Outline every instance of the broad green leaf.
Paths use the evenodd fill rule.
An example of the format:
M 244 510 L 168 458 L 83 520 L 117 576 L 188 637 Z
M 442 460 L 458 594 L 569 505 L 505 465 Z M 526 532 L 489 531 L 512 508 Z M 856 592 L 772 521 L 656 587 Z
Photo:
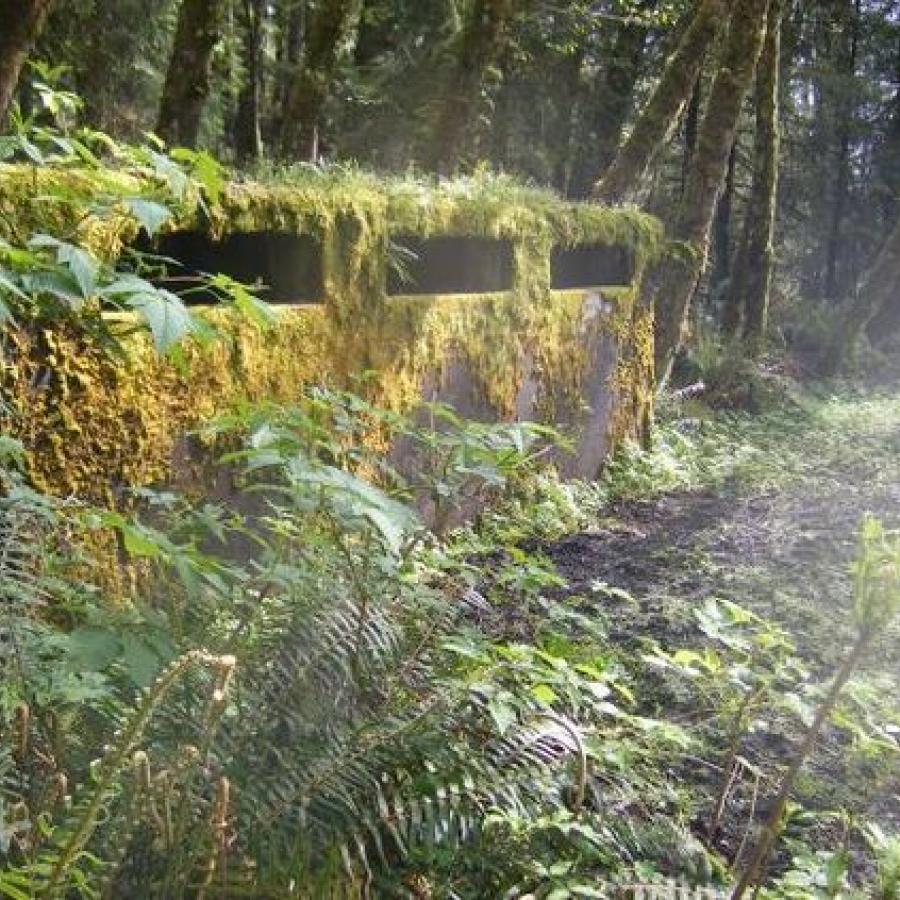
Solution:
M 128 553 L 134 556 L 144 558 L 156 558 L 161 554 L 161 548 L 159 542 L 154 539 L 153 535 L 139 526 L 125 523 L 121 527 L 121 531 L 125 548 Z
M 244 285 L 223 274 L 217 274 L 211 280 L 213 286 L 224 294 L 240 314 L 261 328 L 268 329 L 278 322 L 277 313 L 272 307 L 261 300 Z
M 23 300 L 29 300 L 28 296 L 15 281 L 14 276 L 10 273 L 0 269 L 0 293 L 7 292 Z
M 512 703 L 514 699 L 508 691 L 502 691 L 488 700 L 488 710 L 500 736 L 504 736 L 511 726 L 516 722 L 517 716 L 516 711 Z
M 128 305 L 144 317 L 151 331 L 156 348 L 161 353 L 166 353 L 187 336 L 195 330 L 195 321 L 181 300 L 176 295 L 164 290 L 154 290 L 153 292 L 143 293 L 128 297 Z
M 324 495 L 343 505 L 336 507 L 355 519 L 365 519 L 379 531 L 387 547 L 394 553 L 399 553 L 404 536 L 416 525 L 416 519 L 411 510 L 389 497 L 377 488 L 343 470 L 328 466 L 312 466 L 302 457 L 295 457 L 288 462 L 287 471 L 297 487 L 304 485 L 321 489 Z
M 58 261 L 69 268 L 77 282 L 84 298 L 88 298 L 95 294 L 97 287 L 97 281 L 99 266 L 97 262 L 89 252 L 73 245 L 62 243 L 59 247 L 57 253 Z
M 125 297 L 147 293 L 154 293 L 157 289 L 152 283 L 138 276 L 126 273 L 120 276 L 113 282 L 101 288 L 99 294 L 104 297 Z
M 557 700 L 557 694 L 548 684 L 537 684 L 531 687 L 531 694 L 543 705 L 550 706 Z
M 23 284 L 28 291 L 35 295 L 46 294 L 52 296 L 64 304 L 76 311 L 80 310 L 84 302 L 84 297 L 74 276 L 70 271 L 62 269 L 50 269 L 43 271 L 37 271 L 23 276 Z
M 171 192 L 177 199 L 183 199 L 189 184 L 189 178 L 178 164 L 167 155 L 148 149 L 147 153 L 154 167 L 155 174 L 164 181 Z
M 125 205 L 150 237 L 154 236 L 166 222 L 172 218 L 172 211 L 163 204 L 137 197 L 126 200 Z
M 32 162 L 39 166 L 44 166 L 46 162 L 45 157 L 37 146 L 22 135 L 17 138 L 18 148 L 27 155 Z
M 134 683 L 139 687 L 145 687 L 151 683 L 161 667 L 162 661 L 158 655 L 148 643 L 138 636 L 127 633 L 122 637 L 124 662 L 129 675 Z
M 191 175 L 203 188 L 206 195 L 211 202 L 217 203 L 225 187 L 226 181 L 226 170 L 214 157 L 205 151 L 196 151 L 185 148 L 175 148 L 170 153 L 171 158 L 176 161 L 190 166 Z
M 29 249 L 53 249 L 58 263 L 67 269 L 72 275 L 77 285 L 82 298 L 86 299 L 96 294 L 99 269 L 99 263 L 87 250 L 72 244 L 60 240 L 49 235 L 37 235 L 28 242 Z

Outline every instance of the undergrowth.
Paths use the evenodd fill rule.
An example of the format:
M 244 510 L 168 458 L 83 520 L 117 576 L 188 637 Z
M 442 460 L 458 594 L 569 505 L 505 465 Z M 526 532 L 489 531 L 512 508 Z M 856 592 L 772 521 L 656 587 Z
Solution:
M 230 447 L 221 463 L 243 487 L 229 507 L 143 491 L 138 519 L 58 504 L 27 491 L 16 472 L 16 447 L 7 448 L 4 601 L 11 612 L 3 706 L 1 892 L 7 896 L 280 896 L 613 897 L 631 885 L 681 881 L 726 892 L 754 843 L 753 810 L 774 783 L 779 764 L 768 753 L 752 758 L 760 734 L 789 746 L 804 733 L 829 678 L 810 674 L 788 633 L 733 601 L 711 599 L 695 611 L 686 639 L 669 645 L 648 635 L 639 650 L 609 636 L 617 612 L 635 601 L 615 585 L 597 585 L 589 596 L 558 598 L 564 582 L 528 540 L 598 524 L 614 504 L 665 489 L 703 488 L 737 478 L 769 485 L 805 472 L 803 447 L 819 446 L 843 466 L 851 461 L 836 428 L 883 441 L 891 398 L 805 400 L 802 439 L 786 417 L 663 426 L 652 448 L 627 450 L 596 486 L 562 484 L 553 477 L 541 448 L 557 436 L 541 428 L 472 425 L 439 408 L 414 425 L 349 395 L 318 387 L 292 409 L 250 407 L 211 424 L 207 438 Z M 804 811 L 788 805 L 783 839 L 790 865 L 780 857 L 765 896 L 794 897 L 829 877 L 845 892 L 877 884 L 887 898 L 895 881 L 891 822 L 847 817 L 842 847 L 827 849 L 792 824 Z M 855 681 L 834 712 L 834 728 L 848 737 L 847 764 L 895 770 L 894 710 L 866 696 L 866 681 Z M 137 589 L 126 608 L 110 609 L 90 584 L 82 583 L 70 536 L 84 529 L 117 532 Z M 356 437 L 375 427 L 403 435 L 427 462 L 410 479 Z M 434 532 L 421 519 L 449 523 L 448 508 L 476 497 L 490 506 L 474 525 Z M 764 460 L 776 442 L 798 466 L 791 474 Z M 739 821 L 741 847 L 717 841 L 719 829 Z

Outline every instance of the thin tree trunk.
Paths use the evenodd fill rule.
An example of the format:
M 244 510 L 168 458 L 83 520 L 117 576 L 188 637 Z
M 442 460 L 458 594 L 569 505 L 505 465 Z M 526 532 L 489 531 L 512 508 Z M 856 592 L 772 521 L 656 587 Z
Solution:
M 610 49 L 609 57 L 600 76 L 596 94 L 586 102 L 588 116 L 592 120 L 581 134 L 568 188 L 568 195 L 579 199 L 588 197 L 598 177 L 612 162 L 633 104 L 634 90 L 642 70 L 648 33 L 646 28 L 626 21 L 619 24 L 617 33 Z
M 686 110 L 684 130 L 684 141 L 681 182 L 681 196 L 683 196 L 694 155 L 696 153 L 702 103 L 702 71 L 697 78 Z
M 784 0 L 771 0 L 765 46 L 757 69 L 756 88 L 756 125 L 753 174 L 750 197 L 726 303 L 723 327 L 732 336 L 742 332 L 751 353 L 759 352 L 767 327 L 770 289 L 774 265 L 773 239 L 778 186 L 780 143 L 779 107 L 781 51 L 781 29 Z
M 467 131 L 478 114 L 485 73 L 499 58 L 505 43 L 509 23 L 522 0 L 473 0 L 471 11 L 460 35 L 449 81 L 444 90 L 444 100 L 432 127 L 426 152 L 426 167 L 446 175 L 457 166 L 465 148 Z
M 681 343 L 691 300 L 706 263 L 710 230 L 718 193 L 724 179 L 743 100 L 749 88 L 764 40 L 768 0 L 735 0 L 723 56 L 712 87 L 708 107 L 702 123 L 697 149 L 684 196 L 679 204 L 669 236 L 681 250 L 670 252 L 645 280 L 641 293 L 641 301 L 656 311 L 656 353 L 658 377 L 663 383 L 668 377 L 672 360 Z
M 716 208 L 713 227 L 714 241 L 714 265 L 711 282 L 711 289 L 714 296 L 718 296 L 726 286 L 732 275 L 732 224 L 735 190 L 735 184 L 737 149 L 737 142 L 735 139 L 729 155 L 724 187 L 721 192 Z
M 42 31 L 52 4 L 53 0 L 0 0 L 0 128 L 4 124 L 22 69 L 33 46 Z
M 666 140 L 676 125 L 683 109 L 690 98 L 702 67 L 705 54 L 718 33 L 722 23 L 727 17 L 728 4 L 722 0 L 702 0 L 675 52 L 668 61 L 659 84 L 641 113 L 632 131 L 601 180 L 595 187 L 594 196 L 600 202 L 610 204 L 622 202 L 636 189 L 657 150 Z
M 271 146 L 280 148 L 281 137 L 284 127 L 283 116 L 286 106 L 286 101 L 293 76 L 298 69 L 305 30 L 306 16 L 306 0 L 277 0 L 275 7 L 275 25 L 278 36 L 276 48 L 275 75 L 270 104 L 272 113 L 267 122 L 265 142 Z
M 210 93 L 212 52 L 219 39 L 225 0 L 183 0 L 179 13 L 174 43 L 168 67 L 159 110 L 156 132 L 167 144 L 194 148 L 198 140 L 203 109 Z
M 288 85 L 281 118 L 280 148 L 283 157 L 314 161 L 319 157 L 319 133 L 321 113 L 330 93 L 341 47 L 353 28 L 359 8 L 359 0 L 326 0 L 307 24 L 303 50 Z
M 579 49 L 564 59 L 559 67 L 559 75 L 556 80 L 562 85 L 562 93 L 570 102 L 555 105 L 558 118 L 555 130 L 558 135 L 558 145 L 557 160 L 553 168 L 552 185 L 557 192 L 567 196 L 572 183 L 574 168 L 573 160 L 577 131 L 576 125 L 584 114 L 579 101 L 581 82 L 581 74 L 584 61 L 584 48 Z M 496 122 L 496 111 L 493 120 Z M 559 88 L 554 85 L 558 93 Z
M 266 11 L 266 0 L 243 0 L 241 7 L 244 28 L 243 51 L 245 79 L 239 95 L 235 126 L 235 151 L 238 160 L 243 163 L 259 159 L 262 154 L 262 143 L 260 123 L 260 108 L 263 83 L 263 56 L 262 35 Z
M 825 252 L 826 268 L 824 294 L 826 300 L 836 302 L 842 294 L 839 273 L 843 242 L 843 228 L 850 184 L 850 162 L 851 128 L 854 113 L 852 96 L 843 96 L 838 108 L 838 153 L 832 197 L 831 219 L 828 231 Z M 843 76 L 852 80 L 856 71 L 859 37 L 861 9 L 860 0 L 856 0 L 851 13 L 852 23 L 849 28 L 849 45 L 841 67 Z

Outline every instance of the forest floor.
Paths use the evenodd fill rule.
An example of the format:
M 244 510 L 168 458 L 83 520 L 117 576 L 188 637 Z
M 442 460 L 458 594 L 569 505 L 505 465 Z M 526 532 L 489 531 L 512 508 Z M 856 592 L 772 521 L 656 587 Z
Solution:
M 649 639 L 670 649 L 702 645 L 696 614 L 710 598 L 730 600 L 782 627 L 792 639 L 811 682 L 825 682 L 854 638 L 850 566 L 857 546 L 860 522 L 870 513 L 890 527 L 900 527 L 900 395 L 882 390 L 877 393 L 802 396 L 763 416 L 711 415 L 704 419 L 680 417 L 661 428 L 656 448 L 631 460 L 609 476 L 615 498 L 598 523 L 584 531 L 559 538 L 529 541 L 526 549 L 546 557 L 567 585 L 549 592 L 559 602 L 602 594 L 606 586 L 623 592 L 627 600 L 603 611 L 611 643 L 638 660 Z M 805 839 L 822 852 L 835 851 L 848 834 L 846 812 L 858 822 L 868 820 L 894 832 L 900 822 L 900 769 L 877 754 L 847 754 L 854 736 L 838 726 L 825 735 L 795 795 L 806 811 L 813 811 Z M 895 743 L 900 735 L 900 655 L 897 629 L 879 640 L 850 689 L 855 715 L 879 724 L 875 730 Z M 776 728 L 747 734 L 741 753 L 771 780 L 789 757 L 799 732 Z M 746 827 L 750 795 L 736 790 L 734 808 L 715 844 L 725 857 L 733 859 Z M 707 798 L 715 791 L 716 775 L 684 773 Z M 790 857 L 781 855 L 782 870 Z M 756 815 L 766 809 L 761 799 Z
M 816 668 L 831 668 L 854 636 L 849 568 L 857 546 L 859 527 L 865 515 L 874 515 L 890 528 L 900 527 L 900 406 L 896 418 L 861 422 L 861 431 L 842 430 L 841 437 L 856 448 L 869 447 L 875 452 L 848 462 L 842 446 L 832 458 L 814 438 L 801 472 L 774 480 L 729 478 L 717 488 L 705 487 L 669 492 L 655 498 L 617 502 L 602 527 L 545 544 L 542 549 L 568 583 L 570 592 L 582 594 L 598 581 L 627 590 L 638 602 L 631 615 L 615 617 L 615 633 L 620 640 L 661 629 L 670 638 L 684 637 L 694 610 L 708 597 L 731 599 L 788 629 L 805 659 Z M 868 667 L 900 676 L 900 652 L 886 639 Z M 771 466 L 780 463 L 777 447 L 769 447 Z

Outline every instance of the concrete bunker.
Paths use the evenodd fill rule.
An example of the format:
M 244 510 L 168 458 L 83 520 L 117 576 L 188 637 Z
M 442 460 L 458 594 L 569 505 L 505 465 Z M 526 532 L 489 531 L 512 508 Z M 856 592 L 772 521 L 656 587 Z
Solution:
M 195 438 L 207 422 L 249 402 L 292 404 L 304 386 L 323 384 L 363 391 L 370 402 L 404 414 L 428 399 L 452 403 L 463 415 L 489 421 L 533 420 L 562 425 L 575 439 L 575 450 L 561 468 L 591 478 L 618 441 L 644 434 L 653 394 L 652 316 L 634 304 L 640 274 L 662 245 L 659 222 L 635 210 L 576 204 L 499 179 L 439 183 L 305 172 L 294 181 L 233 183 L 213 202 L 190 197 L 152 247 L 182 264 L 182 272 L 221 272 L 246 283 L 266 282 L 265 299 L 282 304 L 275 326 L 265 327 L 227 306 L 195 310 L 219 338 L 211 342 L 189 340 L 174 359 L 156 352 L 145 332 L 123 325 L 133 350 L 127 367 L 83 333 L 61 326 L 18 334 L 18 361 L 4 381 L 3 398 L 16 412 L 13 431 L 26 448 L 30 477 L 47 492 L 116 506 L 132 487 L 174 484 L 200 490 L 214 451 Z M 137 243 L 141 224 L 125 215 L 100 228 L 92 221 L 71 223 L 97 258 L 113 264 L 124 248 Z M 35 176 L 30 168 L 0 168 L 0 204 L 10 203 Z M 411 278 L 401 281 L 391 271 L 391 244 L 405 246 Z M 122 172 L 123 192 L 152 195 L 159 186 Z M 198 292 L 185 298 L 200 307 L 213 298 Z M 47 210 L 51 229 L 68 210 Z M 48 358 L 53 360 L 53 379 L 44 378 Z M 77 171 L 65 175 L 79 185 Z

